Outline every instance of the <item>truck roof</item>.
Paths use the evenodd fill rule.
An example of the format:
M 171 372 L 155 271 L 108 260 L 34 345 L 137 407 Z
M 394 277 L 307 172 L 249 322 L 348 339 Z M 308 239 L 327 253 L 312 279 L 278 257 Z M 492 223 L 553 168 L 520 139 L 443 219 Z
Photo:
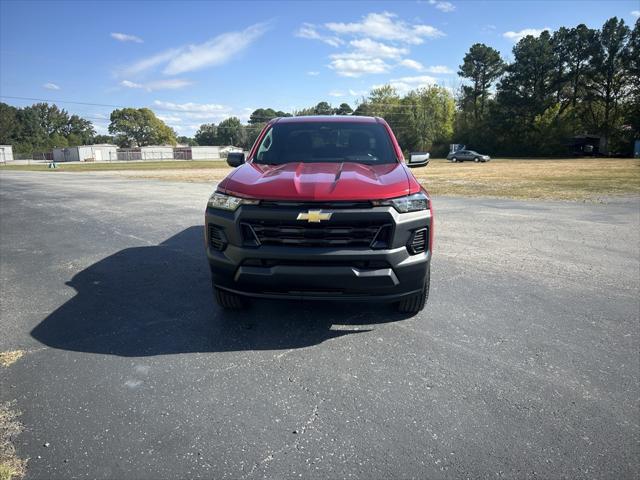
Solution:
M 342 115 L 320 115 L 316 116 L 307 116 L 283 117 L 278 119 L 276 123 L 295 123 L 318 122 L 340 122 L 363 123 L 377 123 L 378 121 L 377 117 L 364 116 Z

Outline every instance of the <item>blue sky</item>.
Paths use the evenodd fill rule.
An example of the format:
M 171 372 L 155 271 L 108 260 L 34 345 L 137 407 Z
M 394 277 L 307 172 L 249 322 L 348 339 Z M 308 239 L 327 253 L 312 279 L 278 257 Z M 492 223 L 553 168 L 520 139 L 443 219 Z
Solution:
M 383 2 L 358 1 L 224 2 L 100 2 L 14 1 L 0 0 L 0 95 L 5 102 L 22 107 L 34 102 L 5 97 L 27 97 L 60 101 L 59 105 L 92 120 L 100 132 L 105 133 L 111 107 L 65 103 L 61 101 L 122 106 L 150 107 L 180 134 L 191 135 L 201 123 L 216 122 L 234 114 L 244 120 L 254 108 L 267 107 L 289 111 L 327 100 L 335 105 L 345 101 L 354 106 L 359 98 L 374 86 L 390 83 L 402 91 L 434 83 L 455 89 L 461 83 L 455 72 L 471 44 L 481 42 L 497 48 L 508 61 L 511 49 L 521 34 L 583 23 L 598 28 L 608 17 L 619 16 L 631 25 L 640 14 L 640 1 L 448 1 L 438 0 Z

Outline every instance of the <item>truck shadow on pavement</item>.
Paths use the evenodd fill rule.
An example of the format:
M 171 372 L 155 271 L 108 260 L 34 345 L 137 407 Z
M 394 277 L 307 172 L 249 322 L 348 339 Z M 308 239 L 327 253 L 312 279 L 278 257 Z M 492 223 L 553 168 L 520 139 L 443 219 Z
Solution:
M 124 356 L 144 356 L 196 352 L 290 349 L 312 346 L 333 338 L 369 331 L 371 325 L 400 320 L 409 317 L 395 312 L 390 305 L 340 302 L 253 300 L 250 309 L 239 312 L 223 311 L 214 301 L 210 285 L 210 275 L 205 253 L 203 227 L 195 226 L 186 229 L 158 245 L 124 249 L 92 265 L 74 276 L 67 284 L 78 292 L 75 296 L 52 313 L 32 330 L 31 335 L 41 343 L 58 349 Z

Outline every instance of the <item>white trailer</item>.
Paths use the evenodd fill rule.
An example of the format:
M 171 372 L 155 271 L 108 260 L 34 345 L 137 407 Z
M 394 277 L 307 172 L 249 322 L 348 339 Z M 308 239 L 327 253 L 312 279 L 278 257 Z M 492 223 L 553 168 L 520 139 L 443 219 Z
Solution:
M 0 145 L 0 163 L 7 164 L 5 163 L 10 162 L 14 160 L 13 154 L 12 147 L 11 145 Z
M 220 146 L 190 146 L 188 147 L 178 147 L 174 148 L 174 158 L 177 160 L 218 160 L 221 158 L 220 153 Z
M 140 154 L 140 160 L 170 160 L 174 158 L 174 150 L 172 146 L 145 146 L 139 148 Z
M 59 148 L 53 150 L 53 159 L 55 162 L 90 161 L 105 161 L 116 160 L 117 156 L 116 155 L 117 148 L 115 145 L 105 144 L 97 144 L 95 145 L 85 145 L 73 147 Z

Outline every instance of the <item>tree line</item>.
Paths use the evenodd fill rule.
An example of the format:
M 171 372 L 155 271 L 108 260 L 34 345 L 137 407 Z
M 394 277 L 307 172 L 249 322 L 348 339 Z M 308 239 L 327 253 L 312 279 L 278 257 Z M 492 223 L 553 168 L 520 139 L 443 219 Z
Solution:
M 633 141 L 640 135 L 640 78 L 639 63 L 640 21 L 636 21 L 633 31 L 623 20 L 614 17 L 606 21 L 601 29 L 592 29 L 583 24 L 570 28 L 563 27 L 552 33 L 545 31 L 538 36 L 525 36 L 513 48 L 513 61 L 507 64 L 496 50 L 483 44 L 474 44 L 465 56 L 458 74 L 469 82 L 457 94 L 457 111 L 455 125 L 455 139 L 501 155 L 553 155 L 565 153 L 572 137 L 582 134 L 601 136 L 601 154 L 631 154 Z
M 0 103 L 0 144 L 13 145 L 15 153 L 29 153 L 37 151 L 49 151 L 53 148 L 92 143 L 96 137 L 96 132 L 91 122 L 77 115 L 71 115 L 63 109 L 59 109 L 56 105 L 50 105 L 46 103 L 39 103 L 23 108 L 17 108 L 5 103 Z
M 202 124 L 193 137 L 180 136 L 147 108 L 125 108 L 113 110 L 110 117 L 109 135 L 97 135 L 91 122 L 44 102 L 20 109 L 0 102 L 0 144 L 13 144 L 17 153 L 48 150 L 52 148 L 95 143 L 115 143 L 124 148 L 157 144 L 234 145 L 249 149 L 266 122 L 277 117 L 312 115 L 370 115 L 384 117 L 395 132 L 404 151 L 430 151 L 434 156 L 445 155 L 450 143 L 460 143 L 494 155 L 565 155 L 570 153 L 571 139 L 584 133 L 602 137 L 601 154 L 631 154 L 633 141 L 640 137 L 640 19 L 632 29 L 621 19 L 613 17 L 599 29 L 591 29 L 583 24 L 523 38 L 512 48 L 513 61 L 507 63 L 496 49 L 481 43 L 473 44 L 464 57 L 458 71 L 462 84 L 456 91 L 439 86 L 420 88 L 401 95 L 390 85 L 375 88 L 357 103 L 355 110 L 345 102 L 336 107 L 325 101 L 290 113 L 268 108 L 259 108 L 252 112 L 246 125 L 236 116 L 217 123 Z

